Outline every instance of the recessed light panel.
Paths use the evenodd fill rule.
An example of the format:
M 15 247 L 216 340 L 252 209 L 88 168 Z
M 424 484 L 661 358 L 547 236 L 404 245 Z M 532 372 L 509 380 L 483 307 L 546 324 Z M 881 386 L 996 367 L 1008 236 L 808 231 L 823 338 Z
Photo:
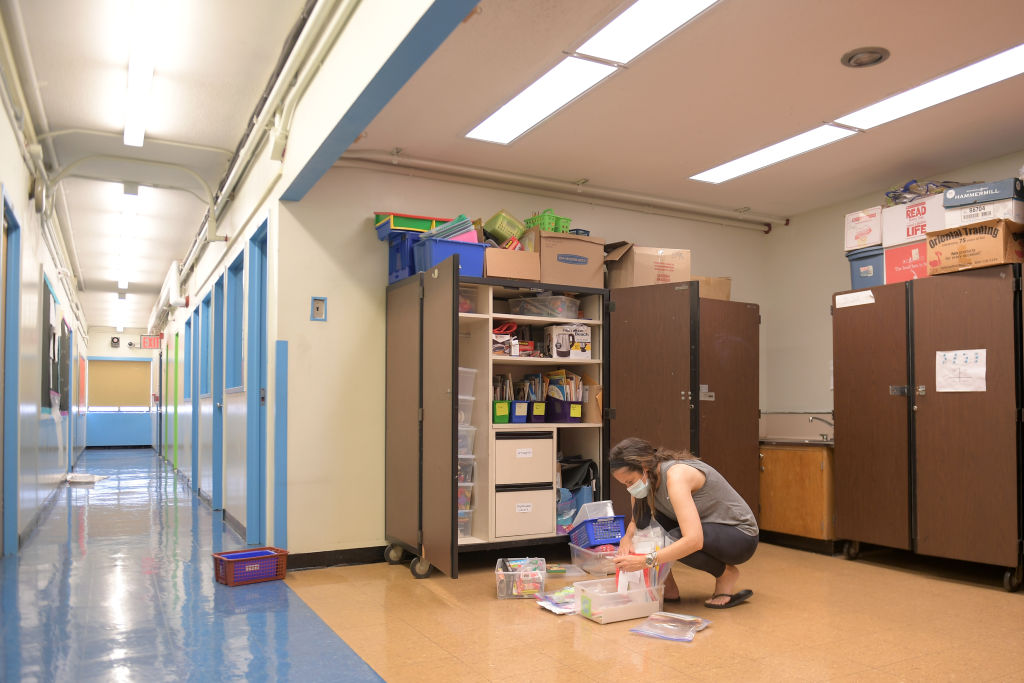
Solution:
M 583 54 L 623 64 L 627 63 L 660 41 L 716 2 L 716 0 L 639 0 L 620 14 L 591 38 L 578 48 L 577 52 Z

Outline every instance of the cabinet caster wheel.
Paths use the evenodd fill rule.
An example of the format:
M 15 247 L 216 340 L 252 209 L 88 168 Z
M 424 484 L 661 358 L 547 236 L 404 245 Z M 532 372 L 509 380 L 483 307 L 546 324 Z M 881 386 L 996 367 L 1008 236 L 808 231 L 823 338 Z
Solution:
M 429 562 L 423 558 L 419 557 L 413 559 L 410 565 L 410 570 L 413 576 L 418 579 L 425 579 L 431 572 L 432 568 Z
M 387 563 L 391 565 L 400 564 L 402 560 L 404 552 L 402 547 L 390 543 L 385 549 L 384 553 Z
M 1020 589 L 1024 580 L 1024 564 L 1016 566 L 1016 569 L 1007 569 L 1004 574 L 1003 581 L 1003 587 L 1008 592 L 1015 592 Z
M 849 560 L 854 560 L 858 558 L 860 554 L 860 543 L 857 541 L 847 541 L 844 545 L 844 550 L 843 548 L 844 556 Z

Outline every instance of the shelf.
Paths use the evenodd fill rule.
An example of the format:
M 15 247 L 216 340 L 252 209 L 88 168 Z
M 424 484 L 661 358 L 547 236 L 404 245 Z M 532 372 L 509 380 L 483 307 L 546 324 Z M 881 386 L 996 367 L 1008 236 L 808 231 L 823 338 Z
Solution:
M 537 422 L 533 423 L 517 423 L 491 424 L 492 429 L 499 431 L 515 431 L 519 430 L 528 431 L 534 431 L 552 428 L 599 428 L 603 426 L 602 423 L 578 423 Z
M 541 358 L 529 357 L 503 356 L 492 356 L 492 361 L 493 365 L 520 364 L 545 365 L 601 365 L 603 361 L 596 359 Z
M 459 313 L 459 319 L 486 320 L 490 318 L 490 316 L 486 314 L 472 313 Z
M 482 544 L 486 542 L 485 540 L 470 536 L 463 537 L 458 537 L 458 545 L 461 546 L 478 544 Z
M 545 325 L 552 324 L 585 324 L 589 326 L 599 326 L 602 324 L 600 320 L 575 318 L 564 318 L 518 315 L 506 313 L 494 313 L 492 317 L 496 320 L 506 320 L 520 323 Z

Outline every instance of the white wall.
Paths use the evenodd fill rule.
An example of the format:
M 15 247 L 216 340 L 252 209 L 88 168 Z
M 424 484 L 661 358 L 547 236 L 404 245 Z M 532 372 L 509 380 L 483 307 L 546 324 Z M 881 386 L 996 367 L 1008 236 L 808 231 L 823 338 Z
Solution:
M 833 404 L 829 373 L 832 357 L 831 296 L 834 292 L 849 290 L 851 285 L 848 262 L 843 251 L 844 218 L 847 213 L 885 203 L 884 192 L 893 186 L 905 183 L 908 179 L 893 179 L 888 186 L 881 177 L 878 192 L 795 216 L 788 227 L 779 227 L 770 235 L 764 256 L 772 275 L 766 279 L 762 305 L 762 339 L 766 346 L 762 351 L 768 358 L 766 381 L 767 395 L 762 394 L 761 409 L 775 411 L 831 411 Z M 999 180 L 1017 175 L 1024 161 L 1024 150 L 938 175 L 934 180 L 952 180 L 961 182 Z
M 126 358 L 156 358 L 160 350 L 142 349 L 140 336 L 147 333 L 145 329 L 127 328 L 122 332 L 117 332 L 114 327 L 93 326 L 88 328 L 89 337 L 86 357 Z M 120 341 L 120 348 L 111 347 L 111 337 L 118 337 Z M 134 346 L 129 347 L 129 342 L 133 342 Z

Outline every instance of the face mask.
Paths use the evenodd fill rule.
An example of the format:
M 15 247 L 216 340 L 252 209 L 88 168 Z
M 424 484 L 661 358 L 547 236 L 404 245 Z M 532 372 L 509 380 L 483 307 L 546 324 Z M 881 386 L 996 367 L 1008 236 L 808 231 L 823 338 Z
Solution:
M 649 490 L 649 486 L 648 481 L 644 478 L 627 487 L 627 492 L 636 499 L 639 499 L 647 497 Z

